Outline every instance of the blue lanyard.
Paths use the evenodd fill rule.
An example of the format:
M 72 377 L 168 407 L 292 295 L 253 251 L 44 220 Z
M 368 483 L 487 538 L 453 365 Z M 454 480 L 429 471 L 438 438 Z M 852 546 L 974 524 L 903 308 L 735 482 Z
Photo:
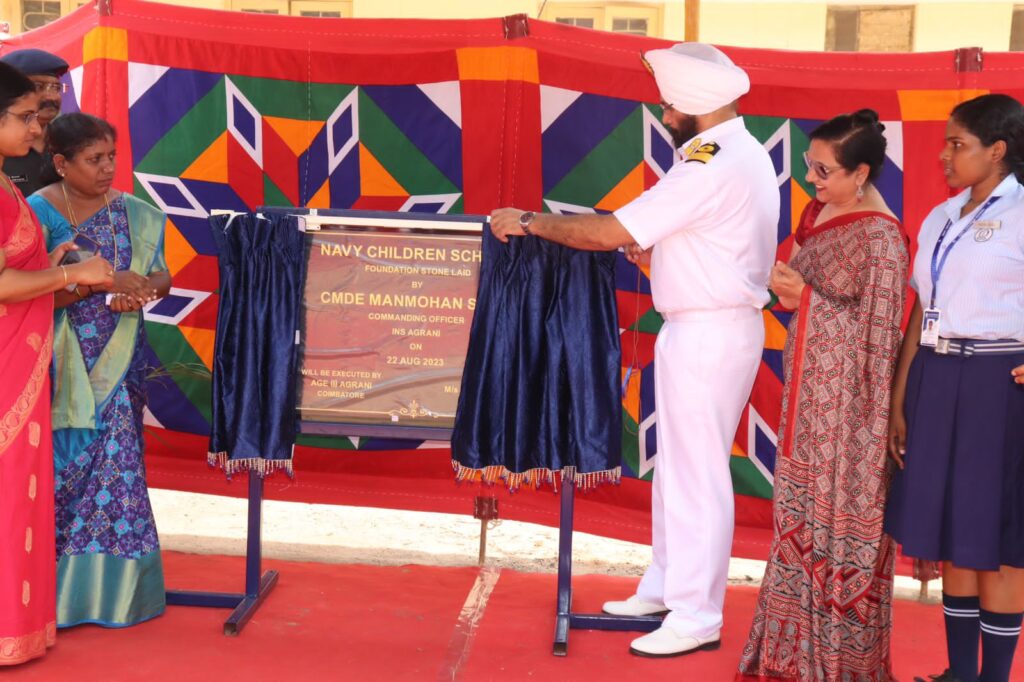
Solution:
M 932 288 L 930 308 L 935 308 L 937 288 L 938 282 L 950 252 L 959 241 L 972 227 L 988 208 L 998 200 L 1001 196 L 991 196 L 974 215 L 942 253 L 940 259 L 939 253 L 948 232 L 953 224 L 953 219 L 948 219 L 936 242 L 931 259 L 931 270 Z

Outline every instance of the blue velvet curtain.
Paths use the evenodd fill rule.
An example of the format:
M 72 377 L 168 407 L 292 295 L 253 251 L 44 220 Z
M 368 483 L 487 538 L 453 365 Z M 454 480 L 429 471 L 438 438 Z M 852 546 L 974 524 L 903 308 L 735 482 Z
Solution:
M 213 419 L 209 455 L 211 463 L 221 466 L 229 474 L 242 469 L 264 474 L 283 468 L 291 475 L 291 455 L 297 431 L 296 403 L 299 348 L 296 344 L 296 331 L 299 327 L 307 261 L 305 234 L 299 230 L 296 216 L 269 213 L 264 217 L 252 214 L 211 217 L 210 223 L 219 251 L 219 304 L 213 368 Z
M 621 354 L 614 284 L 615 252 L 586 252 L 567 248 L 535 237 L 513 238 L 505 245 L 485 229 L 480 282 L 452 440 L 453 465 L 460 479 L 504 480 L 512 490 L 522 484 L 556 483 L 557 476 L 570 476 L 582 487 L 618 480 L 621 468 L 622 421 L 620 383 Z

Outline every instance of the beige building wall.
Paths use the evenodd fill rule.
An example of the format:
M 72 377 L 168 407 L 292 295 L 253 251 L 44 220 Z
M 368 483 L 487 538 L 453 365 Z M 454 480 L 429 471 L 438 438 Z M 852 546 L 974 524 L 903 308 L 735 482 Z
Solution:
M 748 47 L 819 51 L 824 49 L 827 5 L 821 2 L 716 2 L 712 0 L 703 0 L 700 9 L 700 40 L 716 44 Z
M 1010 43 L 1010 33 L 1014 3 L 977 1 L 973 2 L 943 2 L 919 3 L 915 13 L 915 31 L 914 50 L 918 52 L 948 50 L 963 47 L 981 47 L 988 51 L 1007 51 Z

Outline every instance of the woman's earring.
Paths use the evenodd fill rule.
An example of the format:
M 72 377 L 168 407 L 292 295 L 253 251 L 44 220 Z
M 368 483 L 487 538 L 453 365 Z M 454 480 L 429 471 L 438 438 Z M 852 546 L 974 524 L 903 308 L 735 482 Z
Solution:
M 64 169 L 58 169 L 58 175 L 63 178 L 65 176 L 65 172 Z
M 856 198 L 858 202 L 862 201 L 864 196 L 864 192 L 862 184 L 857 186 L 856 194 Z

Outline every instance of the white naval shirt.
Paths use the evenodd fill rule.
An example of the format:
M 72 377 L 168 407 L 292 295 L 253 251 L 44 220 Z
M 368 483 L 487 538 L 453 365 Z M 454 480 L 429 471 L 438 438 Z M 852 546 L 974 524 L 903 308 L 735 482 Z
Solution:
M 767 151 L 746 129 L 741 116 L 707 129 L 680 148 L 680 158 L 662 179 L 636 199 L 613 213 L 640 246 L 648 248 L 655 244 L 651 258 L 651 282 L 654 307 L 660 312 L 715 310 L 744 306 L 763 307 L 768 301 L 767 283 L 776 252 L 780 201 L 776 172 Z
M 942 337 L 991 340 L 1010 339 L 1024 341 L 1024 188 L 1011 173 L 993 191 L 991 196 L 1000 196 L 952 248 L 940 275 L 935 305 L 941 312 L 939 333 Z M 923 221 L 918 237 L 919 248 L 915 257 L 911 285 L 919 294 L 922 308 L 929 308 L 932 292 L 931 261 L 937 240 L 948 219 L 952 221 L 940 251 L 940 256 L 981 207 L 961 218 L 959 214 L 971 196 L 969 188 L 934 208 Z M 997 229 L 988 228 L 997 223 Z M 987 232 L 978 234 L 984 228 Z

